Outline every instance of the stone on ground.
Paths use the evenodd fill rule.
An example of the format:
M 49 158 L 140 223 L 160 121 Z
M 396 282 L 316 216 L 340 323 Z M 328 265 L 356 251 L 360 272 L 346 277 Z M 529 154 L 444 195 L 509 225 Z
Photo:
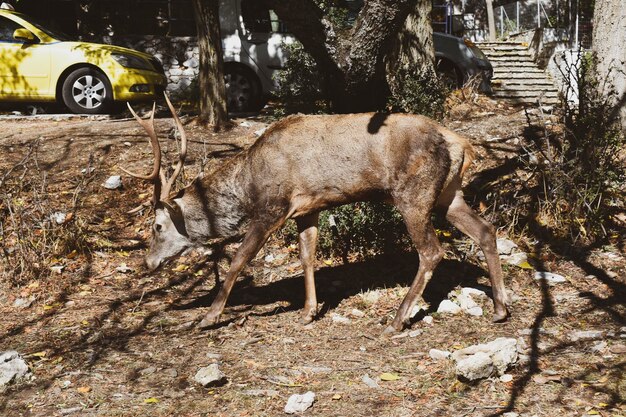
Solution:
M 224 373 L 220 370 L 218 364 L 215 363 L 208 366 L 199 369 L 193 379 L 200 384 L 205 387 L 223 385 L 226 381 L 226 377 Z
M 457 375 L 471 381 L 491 376 L 492 374 L 503 375 L 509 367 L 516 363 L 518 359 L 518 351 L 517 340 L 513 338 L 498 338 L 489 343 L 470 346 L 464 349 L 458 350 L 452 353 L 452 358 L 455 362 Z
M 23 379 L 29 379 L 32 377 L 27 364 L 18 352 L 14 351 L 6 351 L 1 353 L 0 354 L 0 388 Z
M 294 394 L 290 396 L 285 407 L 284 412 L 290 414 L 300 413 L 305 411 L 312 406 L 315 399 L 315 393 L 309 391 L 304 394 Z

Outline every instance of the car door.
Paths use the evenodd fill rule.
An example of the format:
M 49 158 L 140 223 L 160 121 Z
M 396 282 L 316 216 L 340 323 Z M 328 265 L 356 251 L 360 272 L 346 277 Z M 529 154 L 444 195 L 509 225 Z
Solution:
M 282 69 L 285 65 L 288 54 L 286 46 L 294 42 L 294 37 L 286 32 L 284 25 L 264 0 L 241 0 L 240 11 L 244 28 L 244 33 L 242 37 L 242 46 L 273 87 L 273 76 L 276 71 Z
M 51 55 L 47 44 L 29 43 L 14 39 L 13 34 L 16 29 L 24 28 L 20 24 L 4 16 L 0 16 L 0 99 L 35 99 L 53 95 L 50 86 Z

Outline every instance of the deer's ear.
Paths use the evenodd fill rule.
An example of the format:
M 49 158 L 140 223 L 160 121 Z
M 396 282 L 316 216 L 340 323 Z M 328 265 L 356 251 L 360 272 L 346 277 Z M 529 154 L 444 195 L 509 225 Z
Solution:
M 174 225 L 179 233 L 184 236 L 188 236 L 185 224 L 183 213 L 181 207 L 175 202 L 171 202 L 159 201 L 155 207 L 156 209 L 161 208 L 167 210 L 168 213 Z

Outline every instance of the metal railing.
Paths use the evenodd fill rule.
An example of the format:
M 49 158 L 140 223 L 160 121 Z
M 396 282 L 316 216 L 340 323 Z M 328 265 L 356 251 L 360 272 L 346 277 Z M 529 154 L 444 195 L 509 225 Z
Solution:
M 537 28 L 546 27 L 554 27 L 558 25 L 559 21 L 559 7 L 558 0 L 556 2 L 548 0 L 521 0 L 501 5 L 494 10 L 496 17 L 496 30 L 500 38 Z M 546 11 L 546 7 L 550 10 L 550 14 Z

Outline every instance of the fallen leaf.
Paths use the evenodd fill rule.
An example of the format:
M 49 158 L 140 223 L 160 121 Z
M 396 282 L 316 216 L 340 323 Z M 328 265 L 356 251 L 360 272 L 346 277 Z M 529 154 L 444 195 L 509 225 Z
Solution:
M 47 355 L 47 351 L 42 351 L 38 352 L 31 354 L 31 356 L 43 358 L 44 357 Z
M 599 415 L 600 413 L 598 411 L 594 410 L 590 410 L 585 413 L 588 415 Z
M 329 266 L 331 266 L 333 263 L 334 262 L 330 259 L 325 260 L 323 261 L 324 263 L 325 264 Z
M 396 375 L 398 374 L 388 373 L 384 373 L 380 375 L 380 379 L 383 381 L 394 381 L 400 379 L 400 376 Z
M 526 261 L 525 261 L 515 265 L 518 266 L 519 268 L 526 269 L 535 269 Z
M 179 264 L 174 268 L 171 270 L 174 272 L 181 272 L 185 271 L 190 267 L 187 265 L 183 264 Z
M 597 406 L 601 408 L 605 408 L 609 406 L 609 404 L 607 403 L 601 402 L 600 404 L 599 402 Z
M 79 387 L 77 388 L 77 392 L 82 393 L 89 393 L 91 391 L 91 387 L 87 386 L 82 386 L 84 387 Z
M 154 397 L 151 397 L 149 398 L 144 399 L 144 403 L 147 404 L 152 404 L 160 402 L 158 401 L 160 400 Z
M 332 400 L 339 400 L 343 397 L 339 394 L 336 394 L 332 396 Z

